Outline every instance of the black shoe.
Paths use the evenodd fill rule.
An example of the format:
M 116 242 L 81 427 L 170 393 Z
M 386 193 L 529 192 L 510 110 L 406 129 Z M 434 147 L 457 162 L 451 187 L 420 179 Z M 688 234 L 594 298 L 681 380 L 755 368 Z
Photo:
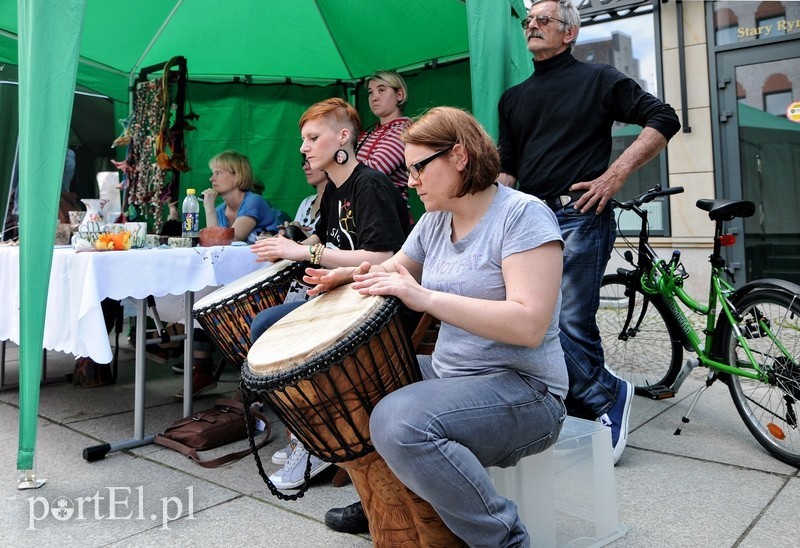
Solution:
M 338 532 L 354 534 L 360 534 L 369 532 L 368 520 L 363 510 L 362 504 L 360 501 L 343 508 L 331 508 L 325 515 L 325 524 L 331 529 Z

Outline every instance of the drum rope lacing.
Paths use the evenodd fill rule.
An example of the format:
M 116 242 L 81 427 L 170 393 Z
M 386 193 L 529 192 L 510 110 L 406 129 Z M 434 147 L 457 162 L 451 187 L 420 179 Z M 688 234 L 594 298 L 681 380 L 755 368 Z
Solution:
M 420 379 L 415 357 L 399 318 L 395 316 L 387 327 L 381 330 L 377 338 L 373 338 L 352 355 L 345 355 L 337 364 L 347 359 L 354 367 L 332 368 L 324 369 L 305 381 L 304 390 L 297 391 L 293 385 L 283 389 L 276 389 L 270 394 L 279 393 L 284 397 L 266 396 L 267 401 L 279 416 L 291 422 L 290 429 L 319 457 L 328 462 L 338 462 L 350 460 L 366 455 L 373 450 L 368 434 L 362 431 L 352 413 L 354 400 L 358 400 L 361 420 L 365 411 L 368 416 L 379 400 L 393 390 Z M 350 406 L 338 391 L 330 395 L 328 388 L 337 385 L 334 376 L 346 377 Z M 298 399 L 302 399 L 303 409 L 314 410 L 313 421 L 309 420 L 309 411 L 305 411 L 300 417 L 294 412 Z M 326 441 L 331 437 L 336 440 L 335 448 Z M 323 426 L 328 437 L 320 435 Z M 292 390 L 293 399 L 287 395 L 287 390 Z M 327 402 L 325 406 L 314 404 L 323 401 Z M 293 404 L 284 403 L 288 398 Z M 377 370 L 370 365 L 379 365 Z
M 309 452 L 329 462 L 338 462 L 355 459 L 374 450 L 368 437 L 361 434 L 353 418 L 345 414 L 326 415 L 320 411 L 315 416 L 343 448 L 349 441 L 362 449 L 355 451 L 344 448 L 344 455 L 335 455 L 336 450 L 316 433 L 308 420 L 301 426 L 286 418 L 294 415 L 288 407 L 278 404 L 279 399 L 269 397 L 268 393 L 280 391 L 284 393 L 298 381 L 310 379 L 322 373 L 326 385 L 335 386 L 334 381 L 331 377 L 331 368 L 349 357 L 358 363 L 358 350 L 364 351 L 371 363 L 378 363 L 375 358 L 376 353 L 383 357 L 404 358 L 395 360 L 404 363 L 413 363 L 413 367 L 404 367 L 400 372 L 389 366 L 388 371 L 392 385 L 401 386 L 421 379 L 409 335 L 402 325 L 402 320 L 396 312 L 399 307 L 399 299 L 390 296 L 371 317 L 329 349 L 311 358 L 301 372 L 286 372 L 275 375 L 267 379 L 255 377 L 246 366 L 242 366 L 242 379 L 240 385 L 246 400 L 253 396 L 270 406 L 273 410 L 303 442 Z M 277 489 L 266 474 L 258 451 L 254 449 L 253 453 L 260 476 L 268 486 L 272 494 L 281 500 L 296 500 L 303 497 L 308 488 L 311 467 L 310 459 L 306 466 L 303 485 L 298 493 L 287 495 Z M 388 392 L 386 383 L 380 374 L 370 377 L 360 361 L 354 372 L 341 371 L 354 388 L 369 379 L 379 394 L 384 395 Z M 355 434 L 357 440 L 344 440 L 338 433 L 338 428 L 343 428 L 342 419 L 346 424 L 350 434 Z M 359 403 L 370 414 L 375 403 L 358 392 Z M 346 402 L 337 393 L 334 409 L 346 409 Z M 318 402 L 323 399 L 317 384 L 312 382 Z M 314 403 L 305 394 L 300 393 L 309 407 L 314 409 Z M 255 440 L 252 429 L 248 428 L 248 437 L 252 448 Z M 389 345 L 381 337 L 375 338 L 376 333 L 388 333 Z M 373 342 L 379 347 L 373 350 Z
M 250 336 L 250 325 L 256 314 L 267 308 L 281 304 L 285 299 L 292 282 L 299 279 L 304 271 L 305 263 L 295 262 L 270 276 L 215 303 L 193 310 L 193 316 L 220 350 L 226 360 L 235 366 L 241 366 L 251 345 Z
M 255 443 L 255 436 L 253 430 L 253 426 L 254 422 L 251 417 L 250 410 L 250 402 L 247 392 L 243 391 L 245 421 L 248 439 L 256 464 L 259 474 L 267 485 L 272 495 L 280 500 L 295 501 L 303 497 L 309 486 L 311 467 L 311 460 L 309 455 L 304 474 L 304 482 L 297 493 L 290 495 L 281 492 L 271 481 L 265 471 Z
M 389 297 L 383 305 L 375 312 L 374 316 L 365 320 L 363 324 L 357 327 L 335 345 L 310 358 L 302 372 L 291 371 L 279 372 L 272 376 L 257 377 L 251 374 L 248 368 L 243 368 L 243 374 L 247 375 L 248 383 L 258 390 L 269 389 L 273 390 L 284 388 L 298 380 L 305 380 L 322 370 L 341 361 L 343 357 L 350 355 L 356 349 L 367 342 L 382 328 L 391 321 L 399 302 L 395 297 Z

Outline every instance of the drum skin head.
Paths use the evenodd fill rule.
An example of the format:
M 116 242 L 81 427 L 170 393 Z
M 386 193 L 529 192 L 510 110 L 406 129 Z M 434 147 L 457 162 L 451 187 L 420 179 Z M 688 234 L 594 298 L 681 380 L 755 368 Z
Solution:
M 343 286 L 308 302 L 288 314 L 264 333 L 250 350 L 242 375 L 242 389 L 268 404 L 311 453 L 329 462 L 339 462 L 356 458 L 373 451 L 369 431 L 369 417 L 377 402 L 393 391 L 420 379 L 419 369 L 408 334 L 400 314 L 399 300 L 394 297 L 362 296 L 350 286 Z
M 286 268 L 293 264 L 290 260 L 282 260 L 264 267 L 244 276 L 243 276 L 207 295 L 195 303 L 193 307 L 193 311 L 199 311 L 221 302 L 252 286 L 256 286 L 261 281 L 271 278 Z
M 307 362 L 312 357 L 330 348 L 361 324 L 383 305 L 385 297 L 362 295 L 349 285 L 341 286 L 310 301 L 296 309 L 277 322 L 258 339 L 248 353 L 247 363 L 252 374 L 270 376 L 292 369 Z

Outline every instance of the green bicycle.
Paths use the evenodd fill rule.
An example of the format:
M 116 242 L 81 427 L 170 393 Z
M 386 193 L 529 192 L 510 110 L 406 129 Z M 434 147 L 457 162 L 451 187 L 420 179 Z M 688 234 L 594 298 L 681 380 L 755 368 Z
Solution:
M 702 304 L 686 293 L 683 282 L 688 276 L 680 258 L 680 251 L 674 251 L 670 260 L 661 259 L 649 243 L 648 210 L 640 206 L 655 199 L 682 192 L 682 187 L 664 189 L 656 187 L 626 202 L 614 202 L 614 207 L 635 213 L 642 221 L 637 243 L 626 240 L 629 248 L 623 255 L 633 268 L 621 268 L 603 278 L 597 317 L 607 368 L 634 385 L 636 394 L 658 399 L 673 397 L 694 367 L 701 365 L 709 368 L 706 384 L 696 395 L 683 419 L 685 424 L 701 394 L 719 378 L 727 384 L 739 415 L 758 442 L 773 456 L 790 465 L 800 467 L 800 425 L 798 421 L 798 401 L 800 397 L 800 286 L 780 279 L 763 279 L 750 282 L 737 289 L 722 276 L 732 276 L 721 253 L 722 247 L 735 243 L 734 236 L 723 233 L 724 222 L 753 215 L 755 207 L 750 201 L 700 199 L 696 205 L 716 223 L 707 304 Z M 694 326 L 684 309 L 704 317 L 704 325 Z M 683 350 L 696 354 L 683 362 Z

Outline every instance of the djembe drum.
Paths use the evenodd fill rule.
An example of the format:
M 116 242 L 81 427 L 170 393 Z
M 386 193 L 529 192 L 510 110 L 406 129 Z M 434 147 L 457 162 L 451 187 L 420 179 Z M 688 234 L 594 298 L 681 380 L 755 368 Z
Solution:
M 270 307 L 283 303 L 292 282 L 300 277 L 303 271 L 303 264 L 282 260 L 242 277 L 207 295 L 193 305 L 193 315 L 215 345 L 229 362 L 237 368 L 241 367 L 251 346 L 250 325 L 256 314 Z
M 363 296 L 349 286 L 343 286 L 321 296 L 296 309 L 267 330 L 252 346 L 242 371 L 242 388 L 269 405 L 311 453 L 326 461 L 339 463 L 346 468 L 363 502 L 374 545 L 384 547 L 438 546 L 451 547 L 464 544 L 449 531 L 432 507 L 404 486 L 375 451 L 370 441 L 369 416 L 380 399 L 395 390 L 420 379 L 419 367 L 407 332 L 399 314 L 400 302 L 394 297 Z

